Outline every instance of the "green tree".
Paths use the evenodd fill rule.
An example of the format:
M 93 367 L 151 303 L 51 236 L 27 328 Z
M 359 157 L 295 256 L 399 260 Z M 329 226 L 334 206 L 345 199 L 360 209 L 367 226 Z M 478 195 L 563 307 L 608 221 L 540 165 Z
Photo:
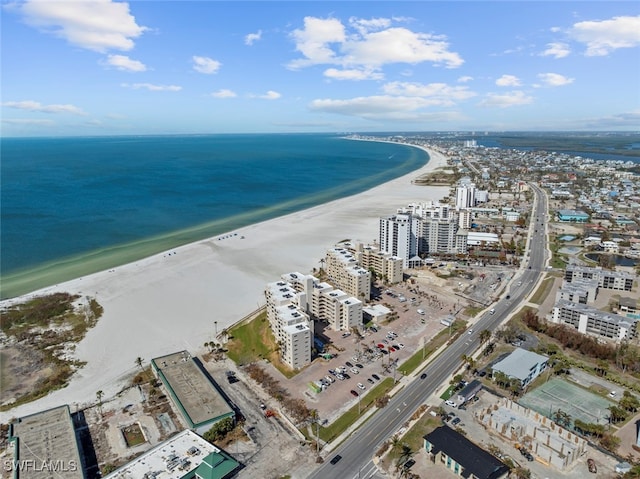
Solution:
M 212 444 L 216 441 L 223 439 L 228 433 L 234 429 L 235 425 L 235 421 L 233 417 L 228 417 L 214 424 L 209 430 L 204 433 L 203 438 Z
M 483 344 L 487 342 L 488 342 L 492 335 L 491 331 L 485 329 L 481 331 L 480 330 L 479 336 L 480 342 Z

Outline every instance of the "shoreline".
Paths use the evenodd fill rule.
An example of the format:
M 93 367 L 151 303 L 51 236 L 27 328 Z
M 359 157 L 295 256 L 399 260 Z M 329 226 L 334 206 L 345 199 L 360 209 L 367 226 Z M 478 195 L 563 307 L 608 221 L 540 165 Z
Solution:
M 134 359 L 142 357 L 146 364 L 152 358 L 182 349 L 198 354 L 205 349 L 203 344 L 215 338 L 215 328 L 219 333 L 264 304 L 263 287 L 285 273 L 295 271 L 306 273 L 318 266 L 327 249 L 343 239 L 371 243 L 378 235 L 378 219 L 413 201 L 439 200 L 450 192 L 448 187 L 428 187 L 411 184 L 413 179 L 447 164 L 443 155 L 431 149 L 417 145 L 408 145 L 424 150 L 429 156 L 429 161 L 419 169 L 360 193 L 184 245 L 137 261 L 1 301 L 0 306 L 20 302 L 30 297 L 62 291 L 95 297 L 105 310 L 99 322 L 76 347 L 75 358 L 87 364 L 75 373 L 67 387 L 53 392 L 43 398 L 0 413 L 2 422 L 63 404 L 80 407 L 95 403 L 95 391 L 102 390 L 107 398 L 120 391 L 128 379 L 138 368 Z
M 195 223 L 120 242 L 102 246 L 87 250 L 83 250 L 34 264 L 3 272 L 0 278 L 0 301 L 9 300 L 58 284 L 118 267 L 179 247 L 233 231 L 240 228 L 321 205 L 341 198 L 355 195 L 402 176 L 425 165 L 429 158 L 414 148 L 410 148 L 417 153 L 409 153 L 410 157 L 407 162 L 391 165 L 384 172 L 374 173 L 364 171 L 362 175 L 358 175 L 343 184 L 332 186 L 321 190 L 304 193 L 295 198 L 283 199 L 276 203 L 253 207 L 247 211 L 237 211 L 221 217 L 215 216 L 201 219 Z M 393 152 L 397 146 L 409 147 L 410 145 L 393 142 L 379 142 L 393 145 Z M 335 138 L 342 142 L 351 138 L 342 136 Z M 362 149 L 368 151 L 376 147 L 369 146 Z

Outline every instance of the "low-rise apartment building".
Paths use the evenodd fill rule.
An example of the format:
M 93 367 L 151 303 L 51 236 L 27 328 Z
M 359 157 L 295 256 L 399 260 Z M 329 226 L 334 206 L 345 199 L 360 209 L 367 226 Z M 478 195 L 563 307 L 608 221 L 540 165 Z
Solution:
M 565 271 L 565 281 L 571 283 L 577 279 L 594 279 L 598 280 L 599 287 L 606 289 L 630 291 L 633 289 L 633 284 L 635 279 L 635 275 L 622 271 L 605 270 L 599 267 L 588 267 L 576 265 L 568 265 Z
M 561 300 L 556 303 L 553 309 L 551 317 L 551 322 L 571 326 L 583 334 L 590 334 L 594 336 L 620 341 L 632 338 L 636 336 L 638 319 L 631 318 L 598 310 L 588 305 L 570 302 L 565 300 Z

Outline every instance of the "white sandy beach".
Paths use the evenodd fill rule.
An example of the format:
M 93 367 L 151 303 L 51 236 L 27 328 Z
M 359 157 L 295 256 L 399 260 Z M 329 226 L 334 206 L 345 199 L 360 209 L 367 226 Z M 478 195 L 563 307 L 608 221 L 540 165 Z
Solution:
M 101 389 L 107 398 L 117 393 L 136 370 L 135 358 L 141 357 L 147 362 L 154 357 L 185 349 L 196 355 L 204 351 L 204 343 L 214 339 L 214 329 L 220 332 L 264 304 L 263 290 L 266 284 L 276 280 L 284 273 L 294 271 L 309 273 L 336 242 L 346 239 L 371 243 L 378 235 L 378 219 L 413 201 L 438 200 L 449 193 L 448 187 L 421 187 L 411 183 L 417 176 L 446 165 L 446 159 L 439 153 L 429 149 L 430 161 L 423 168 L 362 193 L 285 216 L 246 227 L 230 233 L 194 243 L 129 264 L 40 290 L 37 294 L 65 291 L 95 297 L 104 308 L 104 315 L 76 349 L 77 359 L 88 362 L 73 378 L 69 386 L 36 401 L 0 414 L 1 422 L 67 403 L 73 408 L 95 402 L 96 392 Z

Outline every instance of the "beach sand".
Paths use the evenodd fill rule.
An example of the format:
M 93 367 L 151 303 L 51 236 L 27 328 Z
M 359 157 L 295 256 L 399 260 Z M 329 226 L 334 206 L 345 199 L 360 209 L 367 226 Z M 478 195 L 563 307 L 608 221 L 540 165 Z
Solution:
M 216 328 L 219 333 L 266 303 L 263 292 L 266 284 L 278 280 L 281 274 L 294 271 L 308 273 L 319 267 L 327 249 L 344 239 L 369 243 L 378 238 L 378 219 L 413 201 L 438 200 L 449 194 L 449 188 L 417 186 L 411 180 L 446 164 L 446 159 L 438 152 L 427 149 L 431 161 L 420 169 L 362 193 L 177 248 L 142 260 L 43 289 L 9 302 L 20 301 L 26 297 L 62 291 L 95 297 L 105 310 L 97 325 L 76 347 L 76 357 L 87 364 L 74 375 L 69 385 L 38 400 L 0 414 L 1 422 L 68 403 L 72 409 L 95 403 L 97 390 L 103 390 L 105 400 L 120 391 L 128 379 L 139 369 L 135 363 L 136 357 L 142 357 L 147 365 L 152 358 L 185 349 L 196 355 L 205 351 L 204 343 L 214 340 Z

